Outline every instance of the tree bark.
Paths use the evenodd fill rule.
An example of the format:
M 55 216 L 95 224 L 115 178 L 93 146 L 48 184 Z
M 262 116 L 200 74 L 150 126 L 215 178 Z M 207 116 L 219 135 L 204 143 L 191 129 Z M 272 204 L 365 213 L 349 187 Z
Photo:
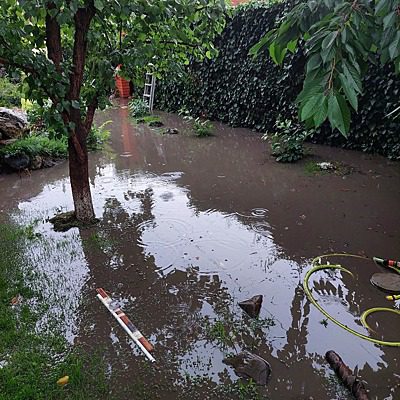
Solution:
M 77 107 L 73 104 L 74 101 L 79 103 L 87 51 L 87 36 L 91 21 L 95 13 L 95 9 L 92 0 L 86 8 L 79 8 L 74 16 L 75 26 L 73 56 L 73 67 L 70 76 L 70 85 L 67 97 L 71 102 L 71 106 L 68 118 L 74 125 L 68 141 L 69 155 L 69 166 L 70 178 L 76 219 L 84 223 L 94 222 L 95 216 L 89 182 L 88 163 L 88 154 L 86 141 L 88 133 L 90 130 L 95 110 L 97 106 L 97 98 L 89 108 L 87 117 L 84 122 L 82 119 L 81 106 Z
M 77 147 L 77 144 L 71 136 L 68 141 L 69 161 L 69 168 L 70 180 L 75 210 L 75 215 L 78 220 L 84 223 L 89 223 L 94 221 L 95 217 L 89 181 L 88 162 L 88 154 L 86 144 L 86 136 L 85 132 L 78 132 L 84 128 L 77 128 L 76 129 L 75 141 L 76 139 L 79 143 L 80 147 Z M 79 138 L 85 138 L 82 142 Z

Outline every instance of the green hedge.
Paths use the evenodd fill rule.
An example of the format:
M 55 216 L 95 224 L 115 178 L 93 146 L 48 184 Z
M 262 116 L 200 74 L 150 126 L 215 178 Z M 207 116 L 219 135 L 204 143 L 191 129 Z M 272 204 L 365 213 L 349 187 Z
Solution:
M 262 132 L 271 131 L 278 116 L 291 119 L 298 117 L 294 101 L 302 86 L 305 59 L 301 49 L 294 55 L 288 56 L 282 69 L 275 65 L 266 54 L 255 59 L 248 56 L 249 49 L 262 37 L 265 32 L 274 26 L 293 5 L 294 0 L 270 5 L 256 2 L 237 8 L 232 18 L 228 20 L 227 26 L 214 45 L 220 50 L 217 58 L 200 63 L 193 63 L 179 75 L 167 76 L 159 82 L 156 91 L 156 106 L 161 109 L 176 112 L 182 109 L 189 111 L 193 116 L 203 115 L 210 119 L 220 120 L 234 126 L 248 127 Z M 353 115 L 351 132 L 348 141 L 337 131 L 332 131 L 328 125 L 323 126 L 313 137 L 313 141 L 371 152 L 376 152 L 394 158 L 400 159 L 400 120 L 391 120 L 384 117 L 398 105 L 400 90 L 400 80 L 389 66 L 384 67 L 372 65 L 364 81 L 364 92 L 360 102 L 359 113 Z

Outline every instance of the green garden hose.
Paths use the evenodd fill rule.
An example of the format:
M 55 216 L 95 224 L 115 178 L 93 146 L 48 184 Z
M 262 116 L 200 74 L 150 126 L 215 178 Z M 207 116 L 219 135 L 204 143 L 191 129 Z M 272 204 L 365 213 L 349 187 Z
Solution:
M 366 318 L 371 314 L 377 312 L 390 312 L 400 315 L 400 310 L 387 308 L 381 307 L 374 307 L 376 308 L 372 308 L 365 311 L 363 313 L 361 316 L 361 322 L 363 325 L 365 327 L 371 331 L 375 332 L 372 328 L 371 329 L 366 321 Z
M 318 256 L 312 260 L 312 264 L 313 268 L 306 273 L 303 283 L 304 290 L 309 301 L 328 319 L 348 332 L 349 332 L 360 338 L 364 339 L 373 343 L 386 346 L 400 347 L 400 342 L 385 341 L 373 338 L 360 333 L 350 328 L 334 318 L 318 304 L 313 296 L 309 287 L 309 280 L 312 274 L 318 271 L 328 269 L 338 269 L 353 276 L 351 272 L 339 264 L 321 264 L 321 259 L 336 256 L 359 258 L 366 259 L 366 257 L 356 255 L 336 253 Z M 369 328 L 366 322 L 367 316 L 374 312 L 383 311 L 393 312 L 400 315 L 400 311 L 388 308 L 380 308 L 372 308 L 365 311 L 361 317 L 361 321 L 365 327 Z

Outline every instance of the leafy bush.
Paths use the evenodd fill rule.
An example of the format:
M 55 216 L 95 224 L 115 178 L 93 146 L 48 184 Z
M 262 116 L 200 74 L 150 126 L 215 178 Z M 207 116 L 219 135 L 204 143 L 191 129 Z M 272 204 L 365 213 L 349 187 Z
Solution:
M 295 123 L 291 120 L 282 120 L 278 119 L 275 124 L 276 130 L 272 135 L 268 133 L 262 136 L 263 140 L 271 140 L 272 155 L 276 157 L 276 161 L 281 162 L 294 162 L 302 158 L 304 154 L 303 144 L 307 136 L 308 136 L 313 132 L 309 131 L 303 130 L 299 124 Z
M 143 117 L 149 114 L 149 109 L 147 103 L 141 99 L 134 99 L 129 102 L 129 109 L 131 114 L 134 118 L 138 118 Z
M 92 128 L 87 138 L 87 143 L 88 149 L 93 151 L 101 149 L 106 141 L 109 139 L 111 134 L 109 130 L 104 127 L 113 121 L 109 120 L 108 120 L 98 127 L 94 126 Z
M 193 127 L 195 132 L 198 137 L 206 137 L 211 135 L 211 132 L 213 127 L 212 123 L 208 120 L 202 120 L 199 118 L 194 119 L 194 123 Z
M 180 109 L 187 109 L 192 116 L 206 115 L 210 119 L 222 121 L 234 126 L 243 126 L 263 132 L 272 131 L 279 114 L 285 119 L 294 120 L 298 114 L 295 100 L 303 86 L 305 58 L 301 48 L 294 54 L 288 56 L 283 68 L 276 66 L 266 53 L 255 59 L 248 55 L 249 49 L 291 9 L 295 0 L 273 4 L 254 2 L 235 8 L 233 17 L 227 21 L 226 28 L 214 44 L 219 53 L 217 58 L 199 63 L 192 63 L 179 74 L 173 73 L 158 81 L 156 100 L 156 106 L 160 109 L 176 112 Z M 394 67 L 371 64 L 363 82 L 364 93 L 359 100 L 359 112 L 353 114 L 349 138 L 345 139 L 338 130 L 332 131 L 329 124 L 325 124 L 315 132 L 311 140 L 320 143 L 378 153 L 400 160 L 400 148 L 399 119 L 385 117 L 397 107 L 400 93 L 400 78 L 394 74 Z
M 19 140 L 0 149 L 0 157 L 3 157 L 8 154 L 10 155 L 14 155 L 23 153 L 31 157 L 38 155 L 41 156 L 59 158 L 63 158 L 67 156 L 67 139 L 52 139 L 46 136 L 35 134 Z
M 189 121 L 193 121 L 193 129 L 197 137 L 204 137 L 211 136 L 213 127 L 211 121 L 202 119 L 198 117 L 196 118 L 189 116 L 185 116 L 184 119 Z
M 8 77 L 0 77 L 0 107 L 5 107 L 9 108 L 16 107 L 21 107 L 21 100 L 22 94 L 21 89 L 19 84 L 15 84 L 9 81 Z

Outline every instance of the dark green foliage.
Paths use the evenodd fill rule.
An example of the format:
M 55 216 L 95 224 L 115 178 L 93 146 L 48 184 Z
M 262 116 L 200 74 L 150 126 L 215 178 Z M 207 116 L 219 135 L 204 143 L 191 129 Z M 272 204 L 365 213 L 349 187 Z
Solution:
M 149 113 L 149 109 L 147 103 L 141 99 L 134 99 L 129 102 L 129 108 L 131 115 L 135 118 L 140 118 L 148 115 Z
M 284 119 L 297 120 L 297 107 L 295 101 L 303 86 L 305 59 L 300 45 L 295 54 L 288 54 L 282 67 L 277 66 L 266 53 L 254 58 L 248 55 L 250 48 L 259 41 L 264 34 L 278 23 L 296 1 L 270 5 L 263 3 L 252 3 L 238 8 L 234 15 L 215 44 L 220 53 L 215 59 L 206 60 L 202 63 L 193 63 L 179 75 L 165 76 L 164 81 L 158 81 L 156 92 L 156 106 L 162 109 L 175 112 L 181 109 L 187 109 L 191 114 L 225 122 L 231 125 L 251 128 L 261 132 L 272 131 L 279 114 Z M 400 90 L 400 78 L 394 74 L 394 68 L 390 65 L 384 66 L 371 64 L 363 82 L 363 93 L 358 102 L 358 113 L 353 111 L 349 136 L 347 140 L 338 130 L 332 131 L 329 124 L 323 124 L 313 136 L 312 140 L 321 143 L 379 153 L 395 159 L 400 159 L 400 120 L 384 116 L 397 107 Z
M 30 136 L 26 137 L 6 146 L 2 147 L 0 151 L 0 158 L 7 154 L 14 155 L 23 153 L 31 157 L 39 155 L 40 156 L 58 158 L 65 158 L 67 155 L 67 142 L 65 138 L 57 139 L 52 139 L 46 136 L 34 134 Z
M 301 125 L 290 120 L 283 120 L 278 119 L 275 125 L 275 129 L 272 134 L 268 133 L 263 136 L 263 140 L 270 140 L 271 142 L 272 155 L 276 157 L 276 161 L 281 162 L 294 162 L 302 158 L 304 154 L 303 142 L 313 132 L 302 129 Z
M 213 127 L 212 123 L 209 120 L 198 117 L 194 118 L 190 116 L 187 116 L 183 118 L 189 121 L 193 121 L 193 129 L 197 137 L 207 137 L 212 135 L 212 131 Z
M 4 77 L 0 77 L 0 107 L 5 107 L 9 108 L 16 107 L 21 107 L 21 99 L 22 95 L 21 91 L 20 84 L 16 84 L 11 82 L 5 75 Z
M 93 125 L 88 135 L 87 139 L 87 143 L 88 149 L 93 151 L 100 150 L 109 139 L 111 135 L 110 131 L 107 129 L 105 129 L 106 125 L 107 125 L 113 121 L 109 120 L 108 120 L 98 127 L 97 127 Z

